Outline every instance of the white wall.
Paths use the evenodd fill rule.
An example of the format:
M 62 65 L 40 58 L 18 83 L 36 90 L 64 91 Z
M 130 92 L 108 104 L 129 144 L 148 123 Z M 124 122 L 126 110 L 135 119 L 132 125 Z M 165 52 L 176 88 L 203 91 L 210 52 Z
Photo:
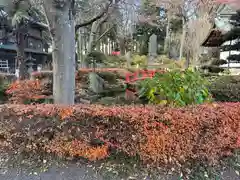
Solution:
M 231 52 L 227 51 L 223 51 L 225 52 L 220 52 L 220 59 L 226 60 L 227 62 L 227 58 L 230 56 L 228 55 L 240 54 L 240 51 L 229 51 Z M 234 68 L 235 67 L 240 67 L 240 63 L 230 63 L 230 67 Z M 228 42 L 223 43 L 223 45 L 230 45 L 230 41 L 226 41 Z M 225 65 L 221 65 L 220 67 L 228 67 L 228 64 L 223 64 Z M 236 41 L 232 41 L 232 44 L 236 43 L 234 42 Z

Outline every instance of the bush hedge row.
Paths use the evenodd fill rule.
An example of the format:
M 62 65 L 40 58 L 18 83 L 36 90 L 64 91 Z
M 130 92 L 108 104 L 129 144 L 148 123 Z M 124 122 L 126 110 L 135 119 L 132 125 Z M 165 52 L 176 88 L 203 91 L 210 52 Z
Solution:
M 159 165 L 170 164 L 180 164 L 192 160 L 208 161 L 210 163 L 216 163 L 222 156 L 230 156 L 234 150 L 240 148 L 240 103 L 218 103 L 214 104 L 207 104 L 183 108 L 162 108 L 155 106 L 119 106 L 106 107 L 98 105 L 77 105 L 69 107 L 42 104 L 40 105 L 2 105 L 0 108 L 0 128 L 1 146 L 4 145 L 11 149 L 22 151 L 44 151 L 50 153 L 54 153 L 60 156 L 83 157 L 93 161 L 108 157 L 114 149 L 125 153 L 130 156 L 139 156 L 142 161 L 147 164 Z
M 16 81 L 10 84 L 7 89 L 6 93 L 8 96 L 8 102 L 16 104 L 28 104 L 34 102 L 34 103 L 41 102 L 47 99 L 47 100 L 51 100 L 52 98 L 52 83 L 53 75 L 52 71 L 45 71 L 41 72 L 36 72 L 32 73 L 32 80 Z M 124 76 L 127 71 L 127 70 L 115 68 L 104 68 L 102 69 L 95 69 L 96 73 L 101 77 L 107 82 L 110 84 L 115 84 L 119 83 L 118 80 L 124 80 L 125 76 Z M 76 94 L 82 90 L 80 89 L 88 88 L 89 79 L 88 75 L 89 73 L 94 71 L 94 69 L 82 69 L 76 72 Z
M 221 77 L 214 78 L 214 79 L 209 87 L 209 89 L 215 100 L 215 101 L 226 102 L 239 102 L 240 100 L 240 76 L 219 76 Z

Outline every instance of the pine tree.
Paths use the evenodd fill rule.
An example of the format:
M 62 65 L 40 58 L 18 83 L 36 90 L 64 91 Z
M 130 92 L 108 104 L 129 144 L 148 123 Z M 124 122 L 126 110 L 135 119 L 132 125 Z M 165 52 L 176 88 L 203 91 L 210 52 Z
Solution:
M 223 51 L 240 51 L 240 10 L 238 10 L 236 14 L 232 15 L 230 19 L 230 22 L 233 27 L 230 31 L 225 34 L 223 38 L 224 42 L 227 42 L 229 41 L 232 42 L 228 45 L 223 45 L 222 48 Z M 228 58 L 229 62 L 240 62 L 240 53 L 239 55 L 233 54 L 235 55 L 230 55 Z

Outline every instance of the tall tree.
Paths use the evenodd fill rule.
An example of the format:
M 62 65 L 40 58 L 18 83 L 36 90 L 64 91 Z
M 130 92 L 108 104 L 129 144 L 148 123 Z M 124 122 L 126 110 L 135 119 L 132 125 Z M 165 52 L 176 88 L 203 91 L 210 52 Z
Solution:
M 100 12 L 91 18 L 87 20 L 83 20 L 80 22 L 76 22 L 76 14 L 79 8 L 78 4 L 78 0 L 63 0 L 59 1 L 53 0 L 42 0 L 43 9 L 45 13 L 49 28 L 49 31 L 52 39 L 53 53 L 53 88 L 54 102 L 60 104 L 74 104 L 75 88 L 75 34 L 77 30 L 82 27 L 90 25 L 104 17 L 108 13 L 108 9 L 114 0 L 104 0 L 103 6 L 104 7 L 100 6 Z M 39 1 L 35 0 L 33 1 Z
M 53 59 L 53 89 L 54 103 L 61 104 L 74 104 L 75 90 L 75 31 L 74 14 L 74 10 L 75 0 L 63 0 L 59 1 L 53 0 L 43 0 L 43 6 L 46 16 L 49 27 L 49 30 L 52 40 L 53 53 L 52 51 Z

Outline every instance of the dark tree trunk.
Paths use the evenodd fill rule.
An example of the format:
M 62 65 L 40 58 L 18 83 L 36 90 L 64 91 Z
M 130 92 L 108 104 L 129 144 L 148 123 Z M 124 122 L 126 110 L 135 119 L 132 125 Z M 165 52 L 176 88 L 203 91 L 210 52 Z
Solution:
M 185 65 L 185 70 L 187 70 L 189 68 L 190 64 L 190 50 L 188 50 L 187 53 Z
M 23 80 L 28 78 L 29 77 L 26 65 L 25 49 L 26 45 L 26 33 L 24 29 L 18 29 L 16 34 L 17 44 L 17 53 L 16 64 L 16 68 L 20 69 L 19 70 L 19 80 Z

